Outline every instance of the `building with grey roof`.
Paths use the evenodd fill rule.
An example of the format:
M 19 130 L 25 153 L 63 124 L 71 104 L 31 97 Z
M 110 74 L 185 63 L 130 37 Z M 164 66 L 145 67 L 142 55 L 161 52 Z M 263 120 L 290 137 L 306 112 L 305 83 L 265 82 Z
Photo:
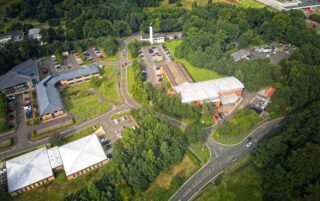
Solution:
M 24 39 L 24 32 L 21 30 L 17 31 L 15 31 L 1 34 L 0 37 L 0 47 L 3 47 L 5 43 L 9 42 L 10 41 L 20 41 Z
M 66 72 L 50 76 L 48 76 L 36 85 L 37 96 L 37 100 L 39 109 L 39 113 L 43 120 L 47 120 L 63 114 L 63 106 L 59 91 L 56 86 L 59 85 L 66 86 L 80 83 L 84 81 L 89 81 L 93 75 L 94 76 L 99 75 L 99 69 L 94 65 L 87 67 L 83 67 L 79 68 Z
M 30 59 L 16 66 L 8 72 L 0 77 L 0 91 L 7 95 L 23 93 L 23 92 L 31 89 L 35 87 L 35 86 L 39 81 L 39 76 L 38 65 L 37 61 L 33 59 Z

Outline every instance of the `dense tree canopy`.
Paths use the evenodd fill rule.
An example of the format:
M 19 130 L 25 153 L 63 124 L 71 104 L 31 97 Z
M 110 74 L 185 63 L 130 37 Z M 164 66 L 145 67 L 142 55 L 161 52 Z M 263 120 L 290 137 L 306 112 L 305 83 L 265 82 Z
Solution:
M 257 148 L 253 156 L 253 161 L 256 166 L 262 169 L 264 173 L 263 175 L 264 179 L 263 184 L 266 200 L 305 200 L 319 200 L 319 191 L 320 173 L 319 169 L 320 163 L 319 157 L 320 151 L 320 129 L 319 117 L 320 101 L 313 103 L 303 112 L 292 117 L 286 127 L 279 133 Z

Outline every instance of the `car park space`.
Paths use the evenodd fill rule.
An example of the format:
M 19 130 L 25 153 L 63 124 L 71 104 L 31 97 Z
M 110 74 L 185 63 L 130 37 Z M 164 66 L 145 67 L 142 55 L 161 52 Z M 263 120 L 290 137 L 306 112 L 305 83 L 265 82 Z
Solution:
M 7 101 L 8 109 L 8 124 L 9 128 L 13 128 L 16 127 L 17 123 L 16 122 L 16 114 L 17 116 L 16 109 L 16 101 L 14 96 L 9 96 L 7 100 L 8 102 Z

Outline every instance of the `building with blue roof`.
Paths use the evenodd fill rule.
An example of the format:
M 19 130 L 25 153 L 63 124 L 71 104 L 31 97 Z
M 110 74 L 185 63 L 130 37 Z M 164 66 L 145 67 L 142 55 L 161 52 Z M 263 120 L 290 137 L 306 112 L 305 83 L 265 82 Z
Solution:
M 34 59 L 30 59 L 18 65 L 13 68 L 8 72 L 0 77 L 0 91 L 5 94 L 8 95 L 13 95 L 20 94 L 26 91 L 31 90 L 33 89 L 40 80 L 39 77 L 38 64 L 36 60 Z
M 57 85 L 64 86 L 68 86 L 78 84 L 90 80 L 92 76 L 99 76 L 100 74 L 99 69 L 94 65 L 90 65 L 92 66 L 78 68 L 67 72 L 56 74 L 51 76 L 47 76 L 47 77 L 37 84 L 36 88 L 37 94 L 37 100 L 39 109 L 39 113 L 43 121 L 44 121 L 60 116 L 64 114 L 64 109 L 63 105 Z

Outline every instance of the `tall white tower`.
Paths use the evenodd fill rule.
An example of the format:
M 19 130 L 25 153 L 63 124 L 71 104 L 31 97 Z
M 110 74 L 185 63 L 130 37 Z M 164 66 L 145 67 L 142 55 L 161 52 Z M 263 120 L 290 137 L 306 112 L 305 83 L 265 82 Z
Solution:
M 149 29 L 149 34 L 150 38 L 149 39 L 151 44 L 153 44 L 154 40 L 153 42 L 153 31 L 152 24 L 150 24 Z

